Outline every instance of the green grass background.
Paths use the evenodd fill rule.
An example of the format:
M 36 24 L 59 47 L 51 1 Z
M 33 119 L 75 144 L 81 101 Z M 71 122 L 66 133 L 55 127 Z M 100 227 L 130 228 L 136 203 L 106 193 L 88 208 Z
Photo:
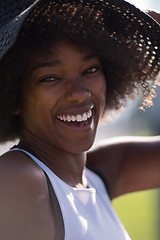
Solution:
M 146 191 L 138 192 L 130 194 L 125 195 L 114 200 L 113 201 L 113 206 L 122 222 L 125 228 L 129 234 L 132 240 L 160 240 L 160 221 L 159 223 L 160 217 L 160 209 L 159 205 L 160 199 L 160 191 L 158 190 L 148 190 Z

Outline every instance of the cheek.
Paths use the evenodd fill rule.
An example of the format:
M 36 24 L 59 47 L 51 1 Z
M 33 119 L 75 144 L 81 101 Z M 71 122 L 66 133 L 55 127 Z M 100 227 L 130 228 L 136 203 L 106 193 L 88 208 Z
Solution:
M 99 80 L 99 89 L 97 85 L 97 88 L 99 92 L 99 104 L 100 110 L 99 108 L 100 116 L 101 117 L 102 117 L 104 113 L 106 104 L 106 80 L 104 76 L 103 78 Z
M 104 76 L 104 75 L 101 76 L 95 79 L 94 83 L 90 84 L 90 88 L 92 93 L 95 98 L 97 105 L 97 114 L 98 114 L 97 116 L 101 117 L 104 113 L 106 102 L 106 80 Z
M 99 95 L 99 100 L 101 105 L 101 109 L 102 107 L 103 111 L 106 103 L 106 80 L 104 76 L 104 74 L 102 77 L 97 80 L 97 84 L 96 89 L 95 87 L 98 97 Z
M 106 103 L 106 85 L 105 85 L 101 92 L 101 115 L 104 114 Z

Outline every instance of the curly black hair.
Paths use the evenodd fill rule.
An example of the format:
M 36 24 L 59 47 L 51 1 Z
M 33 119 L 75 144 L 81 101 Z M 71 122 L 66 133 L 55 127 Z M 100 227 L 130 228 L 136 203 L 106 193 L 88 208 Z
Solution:
M 66 40 L 81 48 L 88 49 L 99 58 L 107 81 L 106 98 L 106 109 L 118 109 L 127 102 L 126 101 L 129 97 L 133 97 L 135 91 L 140 86 L 149 92 L 147 79 L 148 73 L 141 71 L 139 65 L 143 70 L 143 60 L 144 54 L 141 50 L 137 55 L 136 45 L 133 40 L 129 45 L 127 41 L 117 41 L 109 35 L 104 34 L 101 14 L 98 10 L 90 8 L 86 6 L 84 7 L 80 5 L 75 7 L 70 4 L 63 4 L 63 8 L 61 4 L 45 3 L 38 4 L 23 25 L 15 44 L 7 53 L 0 62 L 0 114 L 0 142 L 3 142 L 20 138 L 21 132 L 20 116 L 15 114 L 19 104 L 21 96 L 21 89 L 22 83 L 31 65 L 31 61 L 38 55 L 45 54 L 49 51 L 50 45 L 59 40 Z

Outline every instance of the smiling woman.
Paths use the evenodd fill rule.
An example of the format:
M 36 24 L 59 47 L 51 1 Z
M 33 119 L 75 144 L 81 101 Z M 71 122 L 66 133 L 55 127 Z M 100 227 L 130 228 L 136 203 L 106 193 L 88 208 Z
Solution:
M 67 41 L 71 43 L 81 50 L 89 50 L 91 55 L 97 56 L 101 64 L 107 82 L 106 103 L 106 109 L 117 109 L 124 105 L 128 97 L 132 97 L 136 89 L 142 86 L 145 95 L 149 92 L 148 79 L 154 79 L 158 71 L 158 34 L 158 27 L 147 15 L 143 15 L 143 21 L 147 21 L 145 28 L 150 28 L 149 21 L 153 25 L 147 36 L 143 35 L 143 24 L 138 22 L 138 26 L 133 20 L 133 25 L 129 31 L 130 25 L 125 25 L 126 21 L 119 11 L 117 6 L 113 12 L 104 14 L 102 9 L 108 7 L 103 5 L 95 8 L 91 1 L 91 7 L 80 4 L 75 7 L 66 3 L 63 4 L 63 12 L 58 3 L 54 4 L 54 2 L 44 4 L 40 1 L 36 6 L 30 16 L 25 22 L 15 44 L 3 58 L 0 67 L 0 77 L 9 83 L 5 86 L 1 80 L 0 89 L 2 93 L 0 97 L 1 102 L 0 111 L 4 117 L 0 117 L 0 122 L 4 127 L 0 129 L 0 141 L 2 142 L 20 137 L 19 119 L 21 119 L 12 113 L 17 111 L 17 104 L 19 103 L 21 82 L 31 69 L 36 69 L 41 66 L 51 64 L 46 61 L 49 54 L 51 45 L 62 40 Z M 117 20 L 122 17 L 122 26 L 120 27 L 110 23 L 115 17 L 116 10 L 118 14 Z M 152 31 L 157 32 L 156 41 L 152 41 Z M 139 10 L 134 18 L 138 20 Z M 126 11 L 131 6 L 126 4 Z M 6 101 L 5 95 L 11 96 Z M 123 27 L 124 34 L 119 33 Z M 106 24 L 106 29 L 102 29 L 104 24 Z M 44 55 L 46 59 L 40 60 Z M 130 11 L 134 14 L 134 8 Z M 35 59 L 31 63 L 30 59 Z M 122 36 L 127 33 L 126 37 Z M 81 22 L 79 27 L 80 18 Z M 97 30 L 99 33 L 97 36 Z
M 44 0 L 5 0 L 0 3 L 1 14 L 0 15 L 0 99 L 0 143 L 19 138 L 19 144 L 1 156 L 0 163 L 0 239 L 47 240 L 95 240 L 99 239 L 122 240 L 130 240 L 129 236 L 119 221 L 111 205 L 111 199 L 124 193 L 149 187 L 159 186 L 159 160 L 152 161 L 154 168 L 154 179 L 149 181 L 135 181 L 136 174 L 144 177 L 151 169 L 149 165 L 135 157 L 137 161 L 137 168 L 132 164 L 136 161 L 125 162 L 127 150 L 123 156 L 124 145 L 115 149 L 115 144 L 100 148 L 87 156 L 86 152 L 92 145 L 94 141 L 98 124 L 106 109 L 117 109 L 124 105 L 129 97 L 133 97 L 136 90 L 141 88 L 145 98 L 150 91 L 149 79 L 154 84 L 159 71 L 160 61 L 160 27 L 153 19 L 133 6 L 122 0 L 95 1 Z M 103 180 L 85 165 L 87 160 L 101 172 L 105 175 Z M 104 152 L 108 154 L 111 158 L 105 161 Z M 143 162 L 144 171 L 140 170 Z M 113 151 L 110 155 L 110 146 Z M 130 154 L 131 159 L 135 155 Z
M 104 111 L 105 103 L 105 79 L 100 62 L 97 57 L 93 57 L 89 56 L 88 51 L 81 51 L 73 45 L 67 42 L 62 41 L 52 46 L 50 50 L 50 54 L 33 58 L 33 66 L 30 62 L 32 72 L 29 67 L 27 76 L 22 85 L 22 94 L 19 111 L 21 114 L 21 139 L 25 140 L 28 135 L 33 138 L 35 143 L 37 137 L 42 140 L 42 144 L 49 143 L 54 148 L 64 149 L 68 152 L 74 151 L 74 153 L 86 151 L 92 146 L 95 136 L 98 120 Z

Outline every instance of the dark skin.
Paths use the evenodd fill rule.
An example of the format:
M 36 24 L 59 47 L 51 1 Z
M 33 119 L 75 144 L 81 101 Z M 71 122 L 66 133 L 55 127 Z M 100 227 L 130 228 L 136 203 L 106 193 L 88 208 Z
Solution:
M 105 101 L 105 87 L 106 83 L 100 62 L 97 57 L 92 56 L 90 52 L 82 51 L 73 45 L 67 42 L 61 42 L 52 47 L 49 56 L 36 57 L 32 67 L 22 86 L 22 96 L 19 108 L 16 113 L 20 115 L 22 130 L 21 143 L 29 147 L 38 155 L 40 160 L 44 163 L 59 177 L 70 186 L 77 188 L 87 188 L 87 183 L 84 177 L 83 172 L 86 162 L 86 152 L 93 144 L 99 119 L 104 111 Z M 0 239 L 7 240 L 7 239 L 40 240 L 51 240 L 55 239 L 55 215 L 58 222 L 63 221 L 60 210 L 54 215 L 50 199 L 49 192 L 45 176 L 41 168 L 22 152 L 16 151 L 12 151 L 1 156 L 0 167 L 0 182 L 1 200 L 0 208 L 1 214 L 0 219 L 1 223 L 0 230 Z M 90 119 L 85 125 L 82 121 L 81 124 L 71 125 L 65 121 L 60 121 L 57 117 L 64 117 L 85 118 L 91 114 Z M 54 204 L 58 208 L 55 197 Z
M 95 148 L 92 153 L 91 151 L 88 155 L 87 159 L 89 164 L 101 172 L 105 178 L 107 182 L 111 199 L 127 193 L 154 188 L 160 188 L 160 162 L 159 158 L 160 154 L 160 137 L 127 137 L 122 139 L 120 138 L 115 139 L 113 143 L 109 140 L 102 146 Z
M 160 23 L 160 13 L 158 12 L 156 12 L 152 10 L 148 10 L 145 12 L 149 15 L 159 23 Z
M 89 165 L 90 165 L 102 173 L 108 185 L 110 195 L 111 199 L 129 192 L 137 191 L 160 187 L 160 175 L 159 177 L 160 169 L 160 163 L 159 159 L 160 153 L 160 137 L 137 138 L 139 137 L 127 138 L 127 137 L 122 139 L 120 138 L 115 139 L 113 143 L 109 140 L 108 140 L 100 146 L 95 148 L 92 152 L 88 153 L 87 160 Z M 146 13 L 156 20 L 160 24 L 160 13 L 153 11 L 147 10 Z
M 111 199 L 126 193 L 152 188 L 160 187 L 160 179 L 159 175 L 160 169 L 160 163 L 159 159 L 160 149 L 160 141 L 159 137 L 147 138 L 147 140 L 143 138 L 127 139 L 117 139 L 114 143 L 107 140 L 105 144 L 98 147 L 86 155 L 82 149 L 89 149 L 95 134 L 91 130 L 85 142 L 86 134 L 82 133 L 75 143 L 76 153 L 73 150 L 67 151 L 72 147 L 68 144 L 66 149 L 61 154 L 58 161 L 52 157 L 56 155 L 57 159 L 60 153 L 57 147 L 53 152 L 50 144 L 50 130 L 46 129 L 48 142 L 42 141 L 44 136 L 42 131 L 34 127 L 34 119 L 30 122 L 23 122 L 23 133 L 21 141 L 28 146 L 32 148 L 44 163 L 50 167 L 63 181 L 72 186 L 79 188 L 86 188 L 86 183 L 82 178 L 82 172 L 87 160 L 87 162 L 101 172 L 104 176 L 107 182 Z M 15 240 L 51 240 L 55 239 L 56 230 L 55 223 L 55 216 L 52 210 L 47 183 L 43 172 L 39 166 L 23 153 L 18 151 L 12 151 L 1 156 L 0 167 L 0 190 L 1 194 L 0 207 L 0 239 L 6 240 L 10 239 Z M 97 87 L 93 87 L 99 92 L 92 92 L 96 97 L 93 101 L 100 115 L 102 103 L 100 94 L 104 86 L 102 73 L 98 71 L 95 76 L 102 79 L 102 89 L 97 90 Z M 75 97 L 77 102 L 82 102 L 86 99 L 90 99 L 90 95 L 79 86 L 74 85 L 76 88 L 76 94 L 68 102 L 75 102 Z M 31 108 L 33 111 L 38 120 L 40 112 L 35 112 L 38 110 L 37 105 L 30 104 L 30 97 L 27 101 L 29 105 L 24 105 L 22 100 L 22 109 L 26 108 L 21 116 L 29 116 Z M 31 85 L 36 87 L 34 91 L 34 87 L 29 88 L 38 95 L 39 89 L 44 91 L 44 87 L 37 87 L 37 85 Z M 60 105 L 60 110 L 59 114 L 63 112 L 61 107 L 64 106 L 65 102 L 61 102 L 62 104 L 58 105 L 58 112 Z M 61 213 L 59 209 L 57 216 L 58 221 L 62 221 Z M 86 65 L 81 64 L 79 69 L 84 73 L 83 66 L 86 70 Z M 95 65 L 95 58 L 91 64 L 89 61 L 89 67 Z M 17 110 L 17 114 L 21 114 L 21 108 Z M 83 140 L 82 148 L 78 143 Z M 79 63 L 73 67 L 74 72 Z M 59 208 L 55 197 L 55 205 Z M 52 105 L 50 105 L 48 111 L 52 109 Z M 40 127 L 44 123 L 38 122 Z M 62 146 L 60 141 L 58 147 Z M 30 96 L 25 91 L 26 96 Z M 44 116 L 47 112 L 43 112 Z M 90 83 L 88 86 L 92 87 Z M 96 67 L 98 62 L 96 61 Z M 61 160 L 63 157 L 63 163 Z
M 43 173 L 41 169 L 35 163 L 22 153 L 18 152 L 11 152 L 1 157 L 0 170 L 0 178 L 1 200 L 0 209 L 1 213 L 0 224 L 1 222 L 0 231 L 0 238 L 5 240 L 10 239 L 16 240 L 17 239 L 25 239 L 23 240 L 32 239 L 48 239 L 46 240 L 54 239 L 55 231 L 55 226 L 54 215 L 53 217 L 47 184 Z

